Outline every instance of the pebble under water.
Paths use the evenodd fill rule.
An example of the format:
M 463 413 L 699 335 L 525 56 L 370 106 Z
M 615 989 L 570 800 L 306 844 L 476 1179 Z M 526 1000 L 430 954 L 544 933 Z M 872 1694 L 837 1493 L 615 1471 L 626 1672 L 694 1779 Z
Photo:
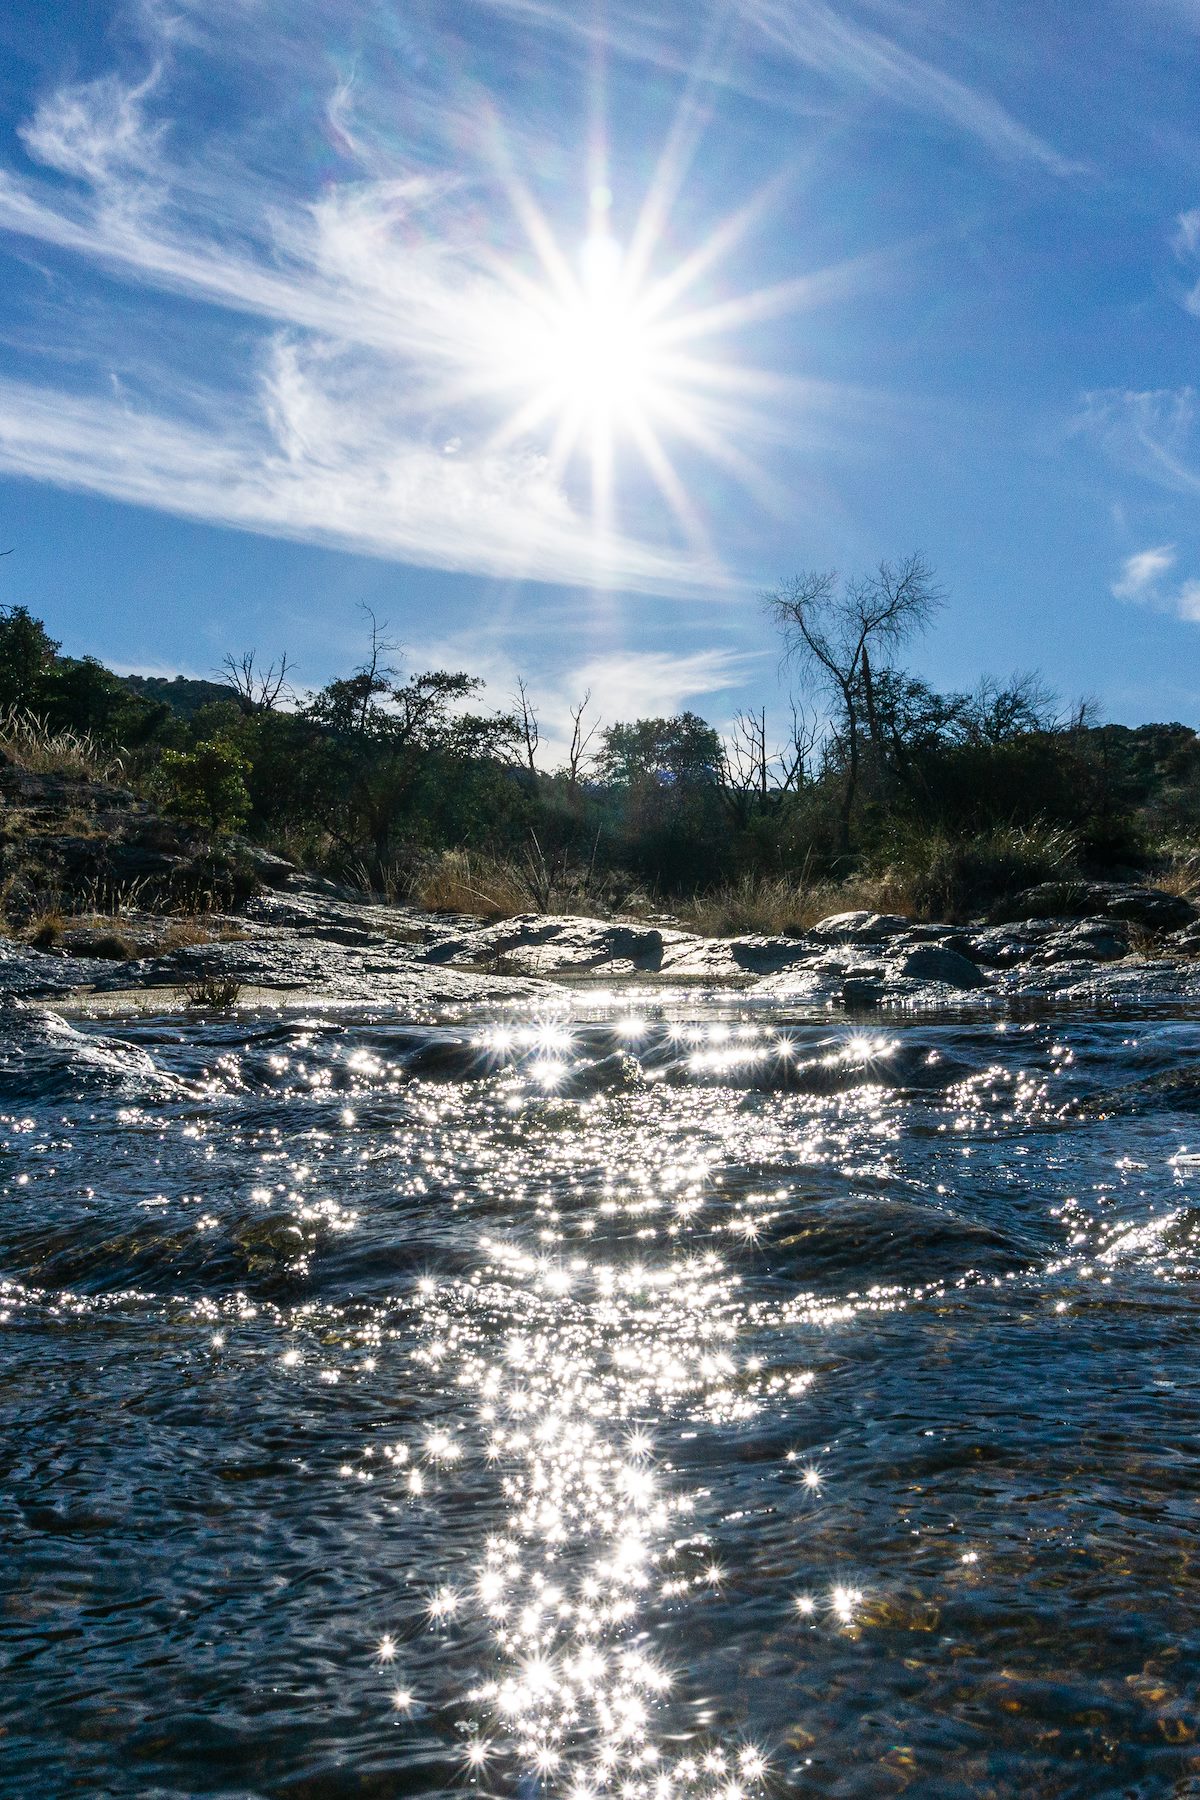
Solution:
M 1195 1500 L 1200 1428 L 1200 1025 L 1178 1017 L 930 1018 L 860 1027 L 742 1004 L 588 995 L 557 1015 L 417 1026 L 371 1011 L 73 1020 L 19 1008 L 0 1016 L 0 1642 L 0 1791 L 22 1795 L 333 1797 L 492 1794 L 526 1800 L 755 1800 L 755 1796 L 1167 1796 L 1200 1794 L 1200 1547 Z

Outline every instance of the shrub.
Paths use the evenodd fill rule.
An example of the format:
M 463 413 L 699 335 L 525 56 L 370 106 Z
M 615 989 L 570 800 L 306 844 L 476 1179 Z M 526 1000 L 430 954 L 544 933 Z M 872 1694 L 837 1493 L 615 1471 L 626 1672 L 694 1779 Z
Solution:
M 954 920 L 989 907 L 1023 890 L 1051 881 L 1069 881 L 1078 874 L 1078 848 L 1072 835 L 1060 827 L 1034 824 L 1002 826 L 974 836 L 953 838 L 940 831 L 925 833 L 912 829 L 888 846 L 886 862 L 879 874 L 895 893 L 903 895 L 908 904 L 894 907 L 921 917 Z
M 251 809 L 246 779 L 251 770 L 248 760 L 237 747 L 221 738 L 199 742 L 191 751 L 164 751 L 161 765 L 168 806 L 185 822 L 203 826 L 215 833 L 228 832 L 243 822 Z

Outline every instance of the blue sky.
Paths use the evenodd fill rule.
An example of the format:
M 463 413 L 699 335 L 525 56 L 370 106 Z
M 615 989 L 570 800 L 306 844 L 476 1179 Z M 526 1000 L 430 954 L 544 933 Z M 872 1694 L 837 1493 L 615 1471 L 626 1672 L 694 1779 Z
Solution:
M 496 701 L 524 674 L 555 733 L 585 687 L 608 719 L 691 705 L 719 722 L 754 697 L 777 698 L 777 660 L 758 595 L 800 568 L 860 569 L 920 549 L 950 593 L 943 619 L 911 660 L 941 686 L 1036 666 L 1065 694 L 1095 693 L 1110 718 L 1196 718 L 1200 711 L 1200 400 L 1193 386 L 1200 336 L 1200 0 L 975 0 L 724 0 L 716 6 L 578 0 L 139 0 L 128 6 L 11 0 L 0 19 L 0 486 L 3 600 L 28 603 L 68 645 L 126 667 L 208 673 L 227 650 L 287 648 L 312 686 L 356 660 L 364 601 L 386 618 L 414 664 L 447 663 L 484 673 Z

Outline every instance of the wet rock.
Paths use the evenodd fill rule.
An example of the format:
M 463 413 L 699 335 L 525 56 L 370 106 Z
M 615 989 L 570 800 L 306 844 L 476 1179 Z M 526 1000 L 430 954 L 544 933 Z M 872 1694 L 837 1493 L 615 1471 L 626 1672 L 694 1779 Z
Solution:
M 858 910 L 828 916 L 813 926 L 808 935 L 818 941 L 842 943 L 869 942 L 881 942 L 909 931 L 913 922 L 897 915 L 887 915 L 864 910 Z
M 568 972 L 614 974 L 657 973 L 663 966 L 666 952 L 682 946 L 691 947 L 703 942 L 694 935 L 661 927 L 567 916 L 530 914 L 485 927 L 474 923 L 429 946 L 423 954 L 427 962 L 468 964 L 550 976 Z
M 974 962 L 958 951 L 943 945 L 926 944 L 911 950 L 897 966 L 897 973 L 902 977 L 922 982 L 936 982 L 960 989 L 978 988 L 986 985 L 986 979 Z
M 903 935 L 906 944 L 913 945 L 932 943 L 956 950 L 965 955 L 970 955 L 970 933 L 962 928 L 957 928 L 947 923 L 926 923 L 916 924 L 909 922 Z
M 812 961 L 824 954 L 826 946 L 798 938 L 752 934 L 728 939 L 687 938 L 681 935 L 664 947 L 660 968 L 661 974 L 688 979 L 707 977 L 715 980 L 736 981 L 750 975 L 761 976 L 790 969 Z
M 302 1258 L 310 1247 L 298 1217 L 288 1212 L 266 1214 L 245 1220 L 233 1229 L 233 1241 L 245 1255 L 252 1272 L 277 1261 L 292 1262 Z
M 1021 894 L 1002 908 L 1005 920 L 1030 920 L 1042 918 L 1103 918 L 1124 920 L 1152 930 L 1167 930 L 1182 927 L 1197 917 L 1197 910 L 1191 901 L 1156 888 L 1119 883 L 1072 881 L 1044 883 Z
M 756 973 L 768 973 L 793 967 L 811 960 L 819 951 L 810 943 L 792 938 L 777 936 L 751 936 L 728 940 L 728 950 L 733 961 L 739 968 Z
M 77 1095 L 81 1087 L 98 1087 L 145 1095 L 184 1091 L 178 1078 L 161 1072 L 145 1049 L 119 1041 L 80 1032 L 53 1012 L 6 997 L 0 1001 L 0 1103 L 35 1097 L 44 1100 L 49 1094 Z
M 296 864 L 257 845 L 238 838 L 235 843 L 240 854 L 264 886 L 271 889 L 282 888 L 301 874 Z
M 1200 956 L 1200 920 L 1185 927 L 1164 937 L 1162 947 L 1165 954 L 1173 954 L 1185 957 Z
M 1090 961 L 1110 962 L 1129 954 L 1130 944 L 1128 933 L 1104 920 L 1089 920 L 1068 929 L 1057 931 L 1043 943 L 1033 959 L 1037 963 L 1048 965 L 1061 962 Z
M 869 1010 L 878 1006 L 884 996 L 884 985 L 877 979 L 865 976 L 848 977 L 844 982 L 841 991 L 842 1004 L 849 1010 Z
M 1024 963 L 1035 957 L 1062 928 L 1053 920 L 1035 920 L 974 930 L 965 939 L 964 952 L 979 964 L 990 967 L 1006 968 Z

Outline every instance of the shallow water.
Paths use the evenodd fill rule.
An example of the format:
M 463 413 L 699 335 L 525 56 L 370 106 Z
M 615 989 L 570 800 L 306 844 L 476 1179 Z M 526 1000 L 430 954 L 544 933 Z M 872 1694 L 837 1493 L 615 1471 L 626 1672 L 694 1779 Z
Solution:
M 650 1006 L 589 998 L 571 1016 L 426 1028 L 360 1012 L 197 1021 L 9 1015 L 0 1031 L 0 1505 L 6 1554 L 0 1566 L 0 1790 L 25 1795 L 317 1797 L 482 1793 L 519 1796 L 1148 1796 L 1200 1794 L 1200 1551 L 1195 1496 L 1200 1424 L 1200 1026 L 1178 1018 L 926 1019 L 862 1029 L 749 1007 Z

